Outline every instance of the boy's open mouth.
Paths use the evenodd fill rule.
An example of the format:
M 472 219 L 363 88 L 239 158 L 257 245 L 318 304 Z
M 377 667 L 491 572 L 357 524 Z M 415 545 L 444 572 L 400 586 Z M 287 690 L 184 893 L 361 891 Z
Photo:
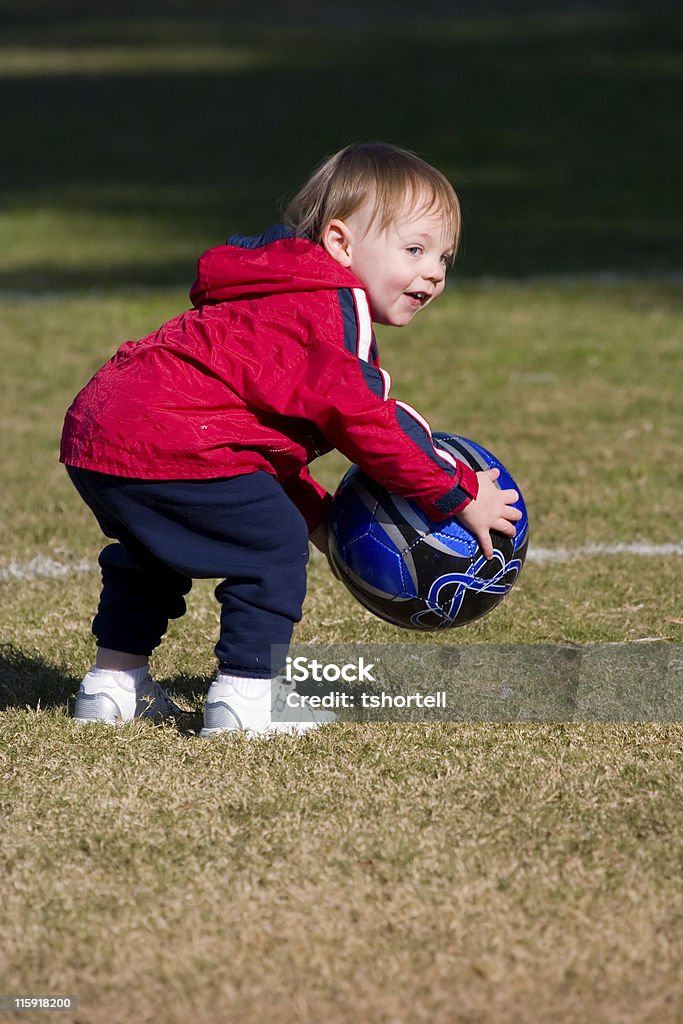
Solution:
M 429 299 L 429 295 L 425 292 L 419 291 L 414 292 L 406 292 L 405 294 L 412 300 L 417 303 L 421 305 L 425 303 Z

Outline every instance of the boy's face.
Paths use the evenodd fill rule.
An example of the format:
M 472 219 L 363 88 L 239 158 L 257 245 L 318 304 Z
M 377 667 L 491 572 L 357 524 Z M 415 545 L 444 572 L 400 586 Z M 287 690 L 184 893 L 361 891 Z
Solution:
M 445 283 L 445 275 L 452 256 L 452 240 L 447 222 L 441 211 L 410 206 L 384 230 L 376 223 L 370 223 L 373 204 L 369 202 L 343 221 L 331 221 L 323 237 L 323 244 L 330 255 L 351 270 L 364 285 L 368 292 L 373 322 L 394 326 L 405 326 L 422 309 L 442 293 Z

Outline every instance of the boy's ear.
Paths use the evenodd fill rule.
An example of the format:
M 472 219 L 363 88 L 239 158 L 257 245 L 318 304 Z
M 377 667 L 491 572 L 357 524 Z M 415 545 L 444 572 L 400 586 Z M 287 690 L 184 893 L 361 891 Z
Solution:
M 334 219 L 327 224 L 322 233 L 321 242 L 327 253 L 336 261 L 345 267 L 349 267 L 351 263 L 351 235 L 348 227 L 342 220 Z

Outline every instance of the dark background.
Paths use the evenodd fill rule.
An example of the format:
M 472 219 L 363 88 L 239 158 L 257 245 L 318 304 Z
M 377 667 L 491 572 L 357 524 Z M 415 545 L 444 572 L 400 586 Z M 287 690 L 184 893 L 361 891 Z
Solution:
M 442 3 L 221 2 L 206 0 L 201 4 L 124 0 L 109 8 L 87 2 L 4 0 L 0 4 L 0 104 L 3 145 L 0 173 L 3 209 L 9 218 L 36 205 L 67 213 L 100 215 L 145 218 L 163 231 L 151 234 L 146 259 L 104 267 L 76 261 L 60 269 L 54 250 L 61 239 L 45 237 L 46 262 L 13 268 L 10 241 L 3 257 L 0 287 L 90 286 L 105 283 L 188 283 L 197 253 L 235 231 L 256 232 L 278 216 L 279 207 L 324 156 L 351 141 L 382 138 L 416 150 L 450 176 L 462 199 L 465 225 L 459 275 L 513 275 L 593 271 L 666 272 L 681 270 L 681 156 L 680 131 L 683 19 L 678 4 Z M 16 72 L 25 52 L 34 55 L 30 71 Z M 163 237 L 174 239 L 173 255 L 164 251 Z M 37 51 L 46 67 L 34 68 Z

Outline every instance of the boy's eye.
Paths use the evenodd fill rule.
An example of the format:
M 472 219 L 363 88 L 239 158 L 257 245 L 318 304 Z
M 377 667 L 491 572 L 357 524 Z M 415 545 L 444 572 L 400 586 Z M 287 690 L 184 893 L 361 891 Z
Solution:
M 410 254 L 416 256 L 421 254 L 422 250 L 420 246 L 409 246 L 406 251 Z

